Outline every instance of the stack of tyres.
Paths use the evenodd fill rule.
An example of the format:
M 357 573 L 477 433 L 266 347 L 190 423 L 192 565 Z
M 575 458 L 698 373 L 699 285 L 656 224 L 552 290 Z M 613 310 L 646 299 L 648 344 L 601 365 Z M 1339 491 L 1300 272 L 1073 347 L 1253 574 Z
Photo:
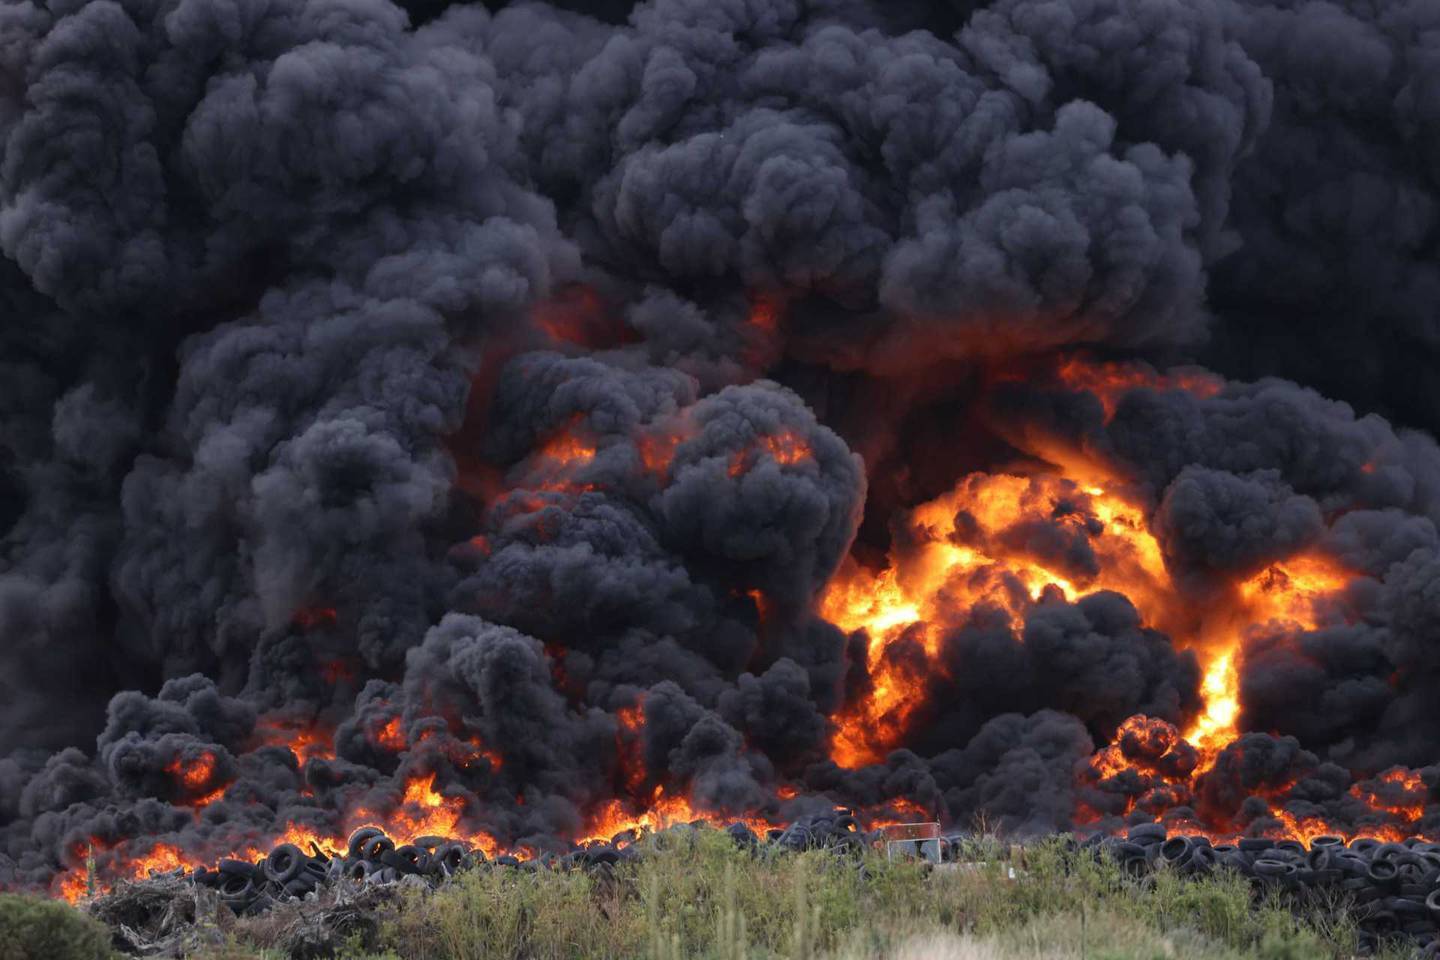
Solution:
M 1361 932 L 1361 948 L 1371 952 L 1386 942 L 1403 939 L 1413 944 L 1424 958 L 1440 958 L 1440 845 L 1416 839 L 1389 843 L 1367 838 L 1348 842 L 1337 836 L 1314 837 L 1308 846 L 1298 841 L 1248 837 L 1235 843 L 1213 844 L 1206 836 L 1170 835 L 1160 824 L 1144 824 L 1131 828 L 1125 837 L 1094 835 L 1079 845 L 1114 860 L 1129 876 L 1143 877 L 1160 868 L 1177 870 L 1186 875 L 1202 875 L 1217 870 L 1230 870 L 1249 878 L 1258 893 L 1350 903 Z

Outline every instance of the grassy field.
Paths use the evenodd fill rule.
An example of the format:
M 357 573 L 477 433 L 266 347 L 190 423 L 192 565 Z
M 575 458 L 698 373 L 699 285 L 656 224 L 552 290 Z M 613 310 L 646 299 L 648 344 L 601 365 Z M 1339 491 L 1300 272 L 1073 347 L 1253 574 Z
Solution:
M 1113 867 L 1066 855 L 1056 843 L 1029 847 L 1015 879 L 996 858 L 980 869 L 928 869 L 913 863 L 888 863 L 876 855 L 849 861 L 826 852 L 752 857 L 712 830 L 619 869 L 613 878 L 571 873 L 482 870 L 466 874 L 438 892 L 408 891 L 380 916 L 378 941 L 342 951 L 342 955 L 382 960 L 474 960 L 532 958 L 645 958 L 650 960 L 770 958 L 1005 960 L 1018 958 L 1084 958 L 1088 960 L 1155 960 L 1159 958 L 1301 960 L 1353 956 L 1356 936 L 1341 902 L 1299 910 L 1278 901 L 1255 901 L 1245 880 L 1225 874 L 1194 881 L 1163 872 L 1141 883 L 1123 878 Z M 284 957 L 277 940 L 284 925 L 282 910 L 239 923 L 227 933 L 231 944 L 199 954 L 207 960 Z M 1398 946 L 1382 956 L 1406 956 Z

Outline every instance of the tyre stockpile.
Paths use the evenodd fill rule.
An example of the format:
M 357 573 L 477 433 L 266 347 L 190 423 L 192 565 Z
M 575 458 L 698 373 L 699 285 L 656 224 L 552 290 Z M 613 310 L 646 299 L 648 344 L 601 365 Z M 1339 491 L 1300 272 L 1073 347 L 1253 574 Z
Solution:
M 1233 843 L 1212 843 L 1207 837 L 1168 833 L 1162 824 L 1144 824 L 1131 828 L 1125 837 L 1095 834 L 1080 843 L 1078 847 L 1113 859 L 1127 875 L 1141 879 L 1159 869 L 1171 869 L 1187 876 L 1202 876 L 1217 870 L 1232 870 L 1250 879 L 1258 894 L 1286 895 L 1302 902 L 1311 898 L 1326 903 L 1349 902 L 1361 932 L 1360 949 L 1371 952 L 1386 942 L 1402 938 L 1414 943 L 1421 958 L 1440 958 L 1440 844 L 1415 839 L 1388 843 L 1364 837 L 1348 842 L 1338 836 L 1313 837 L 1308 847 L 1299 841 L 1245 838 Z
M 1362 952 L 1402 939 L 1413 944 L 1421 958 L 1440 958 L 1440 844 L 1413 839 L 1402 843 L 1321 835 L 1310 842 L 1248 838 L 1232 843 L 1214 843 L 1203 835 L 1169 834 L 1162 824 L 1144 824 L 1131 828 L 1125 836 L 1097 834 L 1068 842 L 1073 854 L 1107 858 L 1139 883 L 1161 869 L 1196 878 L 1227 869 L 1249 878 L 1257 894 L 1290 897 L 1296 902 L 1350 903 L 1360 930 Z M 468 869 L 584 871 L 608 880 L 618 865 L 640 859 L 647 847 L 658 849 L 691 841 L 697 831 L 715 828 L 703 820 L 646 833 L 644 845 L 635 830 L 524 860 L 507 854 L 492 857 L 464 843 L 435 835 L 399 845 L 377 828 L 365 827 L 352 834 L 342 855 L 331 855 L 312 844 L 309 852 L 292 843 L 281 844 L 256 862 L 230 858 L 190 873 L 176 871 L 126 885 L 98 900 L 89 909 L 103 920 L 117 899 L 145 894 L 148 884 L 205 888 L 221 908 L 240 916 L 255 916 L 287 903 L 325 900 L 353 903 L 357 896 L 405 887 L 435 888 Z M 796 820 L 787 826 L 759 833 L 738 822 L 722 829 L 736 845 L 761 857 L 822 849 L 850 858 L 884 843 L 884 830 L 867 831 L 852 812 L 842 808 Z M 941 863 L 965 862 L 976 849 L 975 838 L 961 834 L 936 838 Z M 351 925 L 365 922 L 352 907 L 345 917 Z
M 526 861 L 505 853 L 489 859 L 483 851 L 461 842 L 438 836 L 424 837 L 399 846 L 379 828 L 365 827 L 351 835 L 343 855 L 333 857 L 313 844 L 308 852 L 291 843 L 282 844 L 258 861 L 222 859 L 212 868 L 202 867 L 189 876 L 196 884 L 214 890 L 221 904 L 240 916 L 260 914 L 279 903 L 303 899 L 325 885 L 344 881 L 354 884 L 382 886 L 396 884 L 436 886 L 462 871 L 476 868 L 584 870 L 609 874 L 617 865 L 640 857 L 639 833 L 627 830 L 608 840 L 577 845 L 563 854 L 548 852 Z M 799 851 L 821 848 L 856 854 L 875 842 L 880 832 L 866 832 L 850 810 L 839 809 L 793 821 L 788 827 L 768 830 L 763 836 L 738 821 L 724 830 L 737 845 L 756 851 Z M 697 830 L 711 827 L 704 821 L 696 821 L 648 834 L 657 845 L 677 842 Z

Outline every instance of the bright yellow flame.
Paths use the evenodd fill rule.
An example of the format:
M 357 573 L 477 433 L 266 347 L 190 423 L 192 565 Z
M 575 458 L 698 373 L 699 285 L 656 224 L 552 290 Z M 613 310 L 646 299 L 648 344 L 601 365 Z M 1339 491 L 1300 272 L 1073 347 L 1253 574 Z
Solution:
M 973 474 L 963 479 L 951 492 L 915 508 L 906 519 L 904 544 L 886 569 L 874 573 L 848 561 L 822 597 L 820 613 L 846 631 L 865 630 L 868 636 L 867 663 L 873 689 L 865 699 L 837 717 L 831 757 L 846 768 L 877 761 L 902 738 L 908 720 L 921 699 L 926 678 L 935 671 L 945 630 L 982 603 L 1003 611 L 1018 627 L 1027 609 L 1052 588 L 1069 600 L 1102 589 L 1119 589 L 1137 601 L 1162 594 L 1168 581 L 1159 545 L 1147 530 L 1143 510 L 1093 484 L 1086 489 L 1054 475 Z M 1102 559 L 1100 574 L 1087 580 L 1083 571 L 1066 571 L 1031 547 L 1025 526 L 1039 517 L 1068 528 L 1078 537 L 1087 537 Z M 930 662 L 917 674 L 913 658 L 887 658 L 887 651 L 904 639 L 918 644 Z

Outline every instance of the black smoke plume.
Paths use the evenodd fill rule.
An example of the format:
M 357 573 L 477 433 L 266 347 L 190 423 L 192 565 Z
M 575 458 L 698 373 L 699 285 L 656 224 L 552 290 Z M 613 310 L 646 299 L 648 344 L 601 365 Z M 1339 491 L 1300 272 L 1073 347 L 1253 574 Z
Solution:
M 1182 726 L 1201 706 L 1198 663 L 1118 592 L 1038 601 L 1017 627 L 979 607 L 954 618 L 907 743 L 879 763 L 846 771 L 828 756 L 835 716 L 876 684 L 864 641 L 821 617 L 818 600 L 848 557 L 872 562 L 903 546 L 890 519 L 980 469 L 1007 469 L 1041 433 L 1122 475 L 1149 516 L 1170 570 L 1198 596 L 1300 549 L 1321 549 L 1354 572 L 1338 625 L 1244 639 L 1239 738 L 1183 804 L 1197 816 L 1263 830 L 1260 795 L 1357 827 L 1373 814 L 1354 791 L 1393 766 L 1436 762 L 1440 536 L 1440 414 L 1431 379 L 1440 207 L 1440 14 L 1425 0 L 1370 6 L 1278 0 L 1003 0 L 940 4 L 821 0 L 462 4 L 376 0 L 19 0 L 0 16 L 0 884 L 44 885 L 94 847 L 169 842 L 202 859 L 245 849 L 293 823 L 328 835 L 403 803 L 407 784 L 428 777 L 461 829 L 540 848 L 579 835 L 604 805 L 679 796 L 716 815 L 907 800 L 952 823 L 982 815 L 1013 830 L 1068 827 L 1082 806 L 1118 823 L 1151 784 L 1077 773 L 1134 712 Z M 1206 362 L 1237 379 L 1210 392 L 1132 384 L 1107 409 L 1093 390 L 1023 373 L 1078 349 L 1100 358 Z M 1101 527 L 1053 515 L 1007 531 L 1012 542 L 1087 581 Z M 1181 769 L 1168 746 L 1134 742 L 1128 756 Z

